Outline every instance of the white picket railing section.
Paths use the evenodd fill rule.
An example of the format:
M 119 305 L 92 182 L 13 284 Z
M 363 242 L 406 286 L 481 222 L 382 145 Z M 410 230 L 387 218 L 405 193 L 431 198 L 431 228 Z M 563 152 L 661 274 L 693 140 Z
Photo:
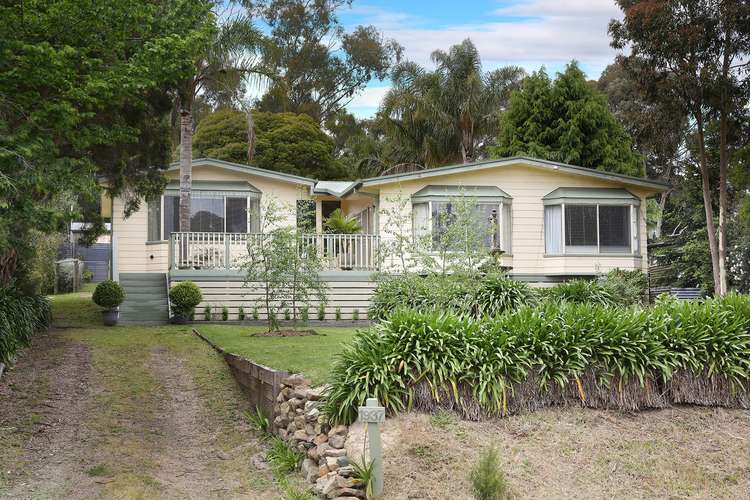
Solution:
M 178 232 L 170 234 L 170 269 L 199 269 L 203 270 L 222 269 L 239 269 L 245 261 L 259 239 L 268 237 L 268 235 L 253 233 Z M 327 270 L 357 270 L 374 271 L 378 270 L 378 256 L 379 236 L 370 234 L 303 234 L 301 247 L 314 246 L 323 258 Z

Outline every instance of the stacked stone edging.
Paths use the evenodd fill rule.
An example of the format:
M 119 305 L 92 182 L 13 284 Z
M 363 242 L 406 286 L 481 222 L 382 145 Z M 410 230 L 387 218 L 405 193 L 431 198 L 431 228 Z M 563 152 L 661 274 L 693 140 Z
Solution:
M 358 480 L 353 477 L 354 471 L 345 447 L 349 429 L 346 425 L 331 426 L 320 410 L 322 388 L 312 388 L 310 382 L 301 375 L 293 375 L 281 380 L 281 389 L 277 397 L 274 407 L 273 432 L 294 448 L 306 453 L 301 467 L 304 478 L 315 485 L 313 491 L 324 498 L 340 500 L 365 497 L 365 493 Z

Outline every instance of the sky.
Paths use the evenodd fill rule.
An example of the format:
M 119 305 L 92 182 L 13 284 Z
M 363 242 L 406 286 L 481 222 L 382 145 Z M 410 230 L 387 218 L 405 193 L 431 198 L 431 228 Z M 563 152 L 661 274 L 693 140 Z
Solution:
M 622 14 L 613 0 L 354 0 L 351 8 L 344 8 L 338 14 L 347 31 L 359 25 L 375 25 L 388 38 L 396 39 L 404 48 L 404 57 L 431 69 L 430 54 L 437 49 L 447 50 L 451 46 L 469 37 L 477 47 L 482 58 L 484 69 L 489 70 L 506 65 L 518 65 L 531 72 L 544 65 L 551 76 L 562 70 L 570 60 L 575 59 L 591 79 L 597 79 L 605 67 L 614 59 L 616 52 L 609 46 L 608 25 L 611 18 L 622 18 Z M 389 81 L 374 81 L 346 107 L 349 111 L 361 118 L 372 116 L 389 87 Z

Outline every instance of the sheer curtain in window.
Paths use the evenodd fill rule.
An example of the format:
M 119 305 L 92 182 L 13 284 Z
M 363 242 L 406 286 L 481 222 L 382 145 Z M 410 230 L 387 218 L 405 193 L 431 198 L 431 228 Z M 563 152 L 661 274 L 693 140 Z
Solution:
M 413 230 L 413 234 L 416 242 L 420 242 L 424 237 L 426 235 L 430 234 L 429 207 L 428 203 L 415 203 L 412 207 Z
M 147 236 L 147 241 L 157 241 L 161 240 L 161 198 L 159 197 L 148 201 Z
M 563 249 L 562 242 L 562 205 L 545 206 L 545 220 L 544 224 L 545 230 L 545 250 L 547 255 L 557 255 L 562 254 Z

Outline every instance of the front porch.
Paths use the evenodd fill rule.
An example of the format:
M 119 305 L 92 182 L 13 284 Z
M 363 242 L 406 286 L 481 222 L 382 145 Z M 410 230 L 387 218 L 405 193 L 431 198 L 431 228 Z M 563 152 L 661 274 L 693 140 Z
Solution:
M 169 272 L 184 270 L 205 271 L 239 271 L 247 260 L 251 251 L 268 234 L 251 233 L 194 232 L 175 232 L 170 234 L 169 245 Z M 312 247 L 323 257 L 324 271 L 363 271 L 374 272 L 380 269 L 378 254 L 380 237 L 372 234 L 336 234 L 313 233 L 301 235 L 300 253 Z

